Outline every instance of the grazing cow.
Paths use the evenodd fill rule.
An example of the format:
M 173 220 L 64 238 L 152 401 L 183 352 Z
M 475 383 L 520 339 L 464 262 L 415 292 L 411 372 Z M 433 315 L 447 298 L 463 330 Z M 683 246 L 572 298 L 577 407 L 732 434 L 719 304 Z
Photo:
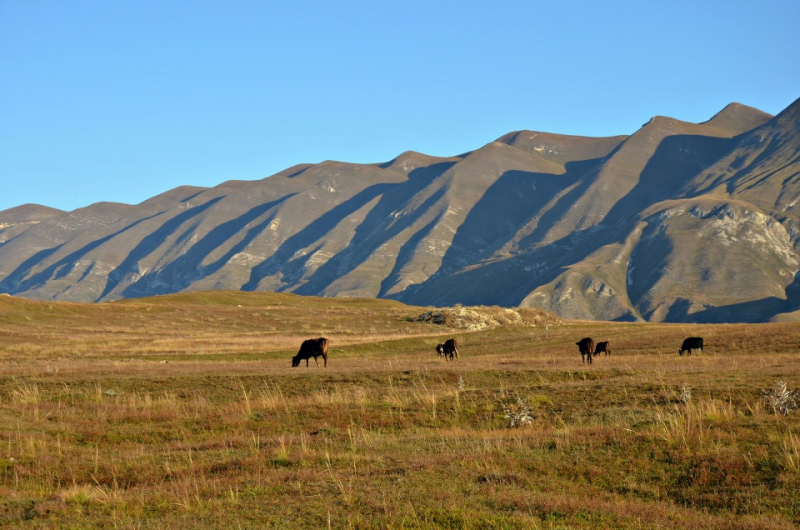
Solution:
M 588 358 L 588 363 L 591 365 L 594 348 L 594 341 L 589 337 L 581 339 L 577 344 L 582 358 L 582 362 L 586 362 L 586 358 Z
M 328 339 L 322 337 L 315 339 L 308 339 L 303 342 L 297 355 L 292 358 L 292 367 L 297 367 L 302 360 L 306 360 L 307 366 L 309 366 L 309 359 L 313 357 L 317 366 L 318 366 L 317 357 L 321 356 L 324 360 L 324 366 L 327 367 Z
M 603 341 L 597 343 L 594 351 L 594 356 L 597 357 L 600 353 L 604 353 L 606 357 L 611 355 L 610 345 L 610 341 Z
M 699 337 L 689 337 L 684 340 L 681 347 L 679 351 L 679 355 L 683 357 L 683 352 L 686 351 L 688 355 L 692 355 L 692 349 L 698 349 L 702 354 L 703 350 L 703 338 Z
M 438 357 L 442 357 L 444 354 L 444 345 L 440 343 L 441 344 L 437 344 L 436 349 L 437 355 Z
M 459 358 L 459 353 L 457 347 L 457 343 L 455 339 L 449 339 L 442 345 L 442 354 L 446 360 L 453 360 L 455 355 L 455 358 Z M 438 345 L 437 347 L 437 353 L 439 350 Z

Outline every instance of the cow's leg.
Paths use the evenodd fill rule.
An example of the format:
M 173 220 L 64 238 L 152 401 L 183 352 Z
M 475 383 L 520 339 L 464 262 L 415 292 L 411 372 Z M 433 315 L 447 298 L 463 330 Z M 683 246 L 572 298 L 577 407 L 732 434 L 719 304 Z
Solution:
M 459 353 L 457 349 L 458 348 L 454 348 L 454 350 L 456 358 L 459 358 Z
M 585 356 L 584 352 L 581 352 L 582 362 L 583 363 L 587 362 L 585 360 Z
M 317 356 L 314 356 L 315 364 L 318 368 L 318 363 Z

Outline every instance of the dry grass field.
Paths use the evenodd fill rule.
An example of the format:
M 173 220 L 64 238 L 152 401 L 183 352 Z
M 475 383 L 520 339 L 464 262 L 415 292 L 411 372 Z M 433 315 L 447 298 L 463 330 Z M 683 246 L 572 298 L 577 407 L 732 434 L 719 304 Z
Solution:
M 790 391 L 800 389 L 800 325 L 687 325 L 569 322 L 534 313 L 503 320 L 501 308 L 472 309 L 470 322 L 459 323 L 456 309 L 445 319 L 416 318 L 430 310 L 386 301 L 306 298 L 270 293 L 213 292 L 185 294 L 93 305 L 35 302 L 0 295 L 0 528 L 488 528 L 796 528 L 800 523 L 800 411 L 778 414 L 763 395 L 783 380 Z M 331 339 L 328 367 L 289 367 L 302 339 L 319 336 Z M 612 355 L 583 365 L 574 342 L 585 336 L 611 341 Z M 461 359 L 450 363 L 436 357 L 434 345 L 451 336 L 459 340 Z M 680 357 L 676 353 L 684 336 L 704 336 L 705 353 Z M 475 325 L 474 315 L 482 313 L 495 325 Z

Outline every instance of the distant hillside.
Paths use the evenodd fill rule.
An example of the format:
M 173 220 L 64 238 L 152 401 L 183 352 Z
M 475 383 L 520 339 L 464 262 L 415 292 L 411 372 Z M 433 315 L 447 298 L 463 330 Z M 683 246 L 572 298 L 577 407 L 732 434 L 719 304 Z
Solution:
M 100 203 L 68 213 L 29 204 L 0 213 L 0 292 L 41 300 L 100 301 L 199 290 L 275 291 L 306 295 L 389 298 L 416 305 L 475 305 L 524 306 L 550 310 L 563 318 L 703 322 L 789 320 L 800 318 L 800 253 L 800 99 L 775 117 L 735 102 L 699 125 L 657 115 L 630 136 L 589 138 L 530 131 L 515 131 L 468 153 L 443 159 L 410 151 L 382 164 L 353 164 L 330 161 L 296 166 L 259 181 L 229 181 L 212 188 L 180 187 L 136 205 Z

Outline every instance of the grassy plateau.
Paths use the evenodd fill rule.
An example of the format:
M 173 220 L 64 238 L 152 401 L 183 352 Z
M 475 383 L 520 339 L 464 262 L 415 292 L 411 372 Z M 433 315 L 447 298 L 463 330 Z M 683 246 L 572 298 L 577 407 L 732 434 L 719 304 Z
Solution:
M 0 295 L 0 528 L 651 528 L 788 529 L 800 526 L 800 410 L 781 414 L 764 395 L 783 381 L 790 392 L 800 388 L 800 324 L 685 325 L 563 321 L 535 310 L 510 314 L 499 308 L 455 308 L 443 318 L 430 318 L 433 310 L 380 300 L 307 298 L 275 293 L 202 292 L 99 304 L 38 302 Z M 330 340 L 328 367 L 289 367 L 303 339 L 323 336 Z M 611 341 L 612 355 L 583 365 L 575 343 L 584 336 Z M 459 341 L 460 358 L 450 363 L 436 356 L 434 345 L 452 336 Z M 683 337 L 703 336 L 707 347 L 702 354 L 677 356 Z

